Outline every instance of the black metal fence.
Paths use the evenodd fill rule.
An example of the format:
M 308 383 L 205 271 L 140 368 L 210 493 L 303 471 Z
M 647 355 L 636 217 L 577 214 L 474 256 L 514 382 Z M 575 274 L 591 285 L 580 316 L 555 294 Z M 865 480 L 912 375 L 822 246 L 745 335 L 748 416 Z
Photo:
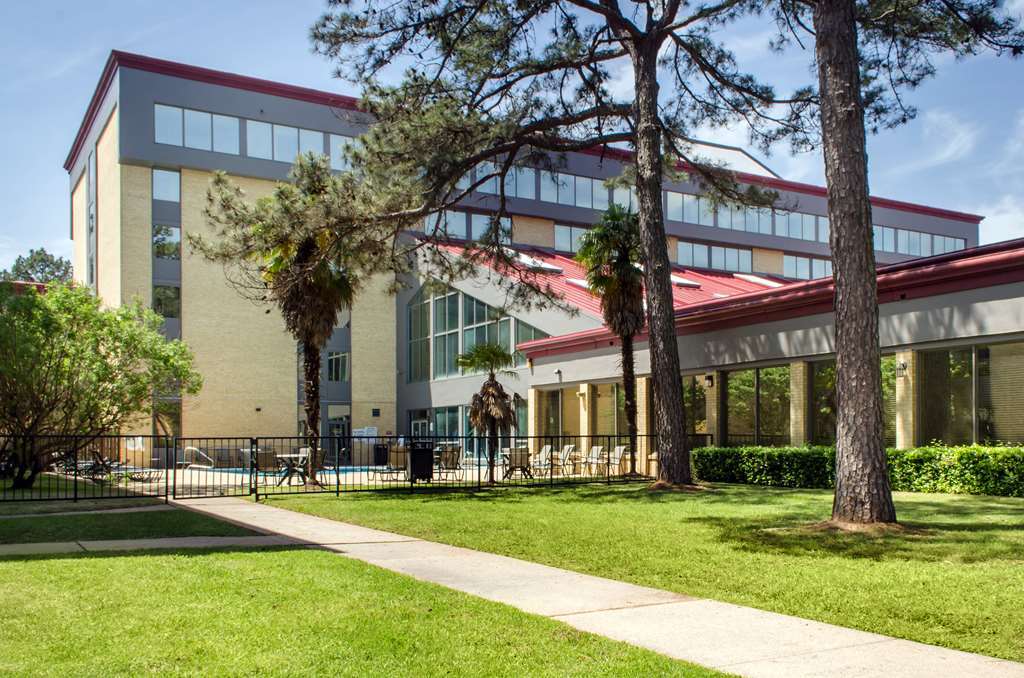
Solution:
M 179 437 L 122 435 L 93 437 L 74 436 L 0 437 L 0 501 L 35 500 L 69 500 L 138 497 L 174 498 L 366 491 L 418 491 L 444 489 L 479 489 L 492 486 L 535 486 L 620 481 L 653 475 L 657 436 L 639 436 L 635 451 L 625 435 L 551 436 L 500 436 L 495 443 L 485 436 L 354 436 L 321 438 L 315 452 L 310 439 L 302 437 Z M 694 447 L 711 443 L 708 436 L 692 436 L 690 443 Z

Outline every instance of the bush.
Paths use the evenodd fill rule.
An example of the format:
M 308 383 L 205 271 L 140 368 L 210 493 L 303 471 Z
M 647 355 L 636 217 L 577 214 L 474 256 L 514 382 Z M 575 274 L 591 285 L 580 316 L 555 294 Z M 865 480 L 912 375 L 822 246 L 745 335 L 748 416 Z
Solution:
M 887 450 L 889 470 L 892 489 L 896 491 L 929 492 L 1024 497 L 1024 447 L 999 446 L 995 447 L 971 446 L 956 447 L 933 445 L 910 450 Z M 693 450 L 694 473 L 703 481 L 800 488 L 833 488 L 835 472 L 834 449 L 830 447 L 744 447 L 730 448 L 710 447 Z

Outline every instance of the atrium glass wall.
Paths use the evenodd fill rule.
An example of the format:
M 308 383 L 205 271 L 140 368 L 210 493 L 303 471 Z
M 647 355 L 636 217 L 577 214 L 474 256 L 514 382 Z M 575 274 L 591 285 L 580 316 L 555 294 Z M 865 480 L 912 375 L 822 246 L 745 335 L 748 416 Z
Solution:
M 591 432 L 601 436 L 608 435 L 628 436 L 628 426 L 625 414 L 625 395 L 624 390 L 620 384 L 607 383 L 594 385 L 595 392 L 591 410 L 592 414 Z
M 726 445 L 785 445 L 789 444 L 790 372 L 788 365 L 773 367 L 728 372 L 725 376 L 725 387 Z
M 810 407 L 810 442 L 816 445 L 831 445 L 835 444 L 838 403 L 835 387 L 835 360 L 813 362 L 811 366 Z M 895 447 L 895 403 L 896 359 L 892 355 L 881 357 L 881 372 L 883 411 L 883 430 L 884 442 L 887 447 Z
M 537 403 L 539 410 L 539 422 L 540 424 L 539 435 L 548 436 L 552 436 L 561 434 L 561 390 L 552 390 L 550 391 L 539 391 L 537 398 Z
M 686 429 L 689 434 L 705 434 L 709 433 L 707 425 L 707 414 L 706 391 L 703 384 L 703 375 L 683 376 L 683 403 Z
M 940 441 L 951 445 L 972 443 L 974 436 L 973 358 L 971 348 L 928 351 L 919 353 L 920 433 L 920 442 L 924 444 L 934 441 Z
M 977 418 L 978 432 L 977 439 L 981 442 L 1024 442 L 1024 374 L 1024 342 L 976 347 L 977 367 Z

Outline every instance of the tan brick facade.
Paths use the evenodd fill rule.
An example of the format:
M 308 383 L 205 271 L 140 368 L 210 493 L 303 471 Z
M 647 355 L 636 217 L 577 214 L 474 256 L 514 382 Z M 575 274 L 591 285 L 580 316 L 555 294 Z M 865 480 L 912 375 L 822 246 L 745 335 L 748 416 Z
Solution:
M 116 307 L 122 304 L 121 279 L 123 262 L 121 243 L 122 228 L 121 219 L 121 166 L 119 162 L 118 126 L 118 112 L 115 108 L 96 142 L 96 291 L 105 306 Z
M 512 215 L 513 242 L 523 244 L 554 248 L 554 224 L 552 220 L 519 215 Z
M 152 209 L 151 168 L 129 165 L 121 165 L 121 217 L 123 226 L 121 236 L 121 248 L 122 254 L 120 288 L 122 301 L 138 299 L 146 306 L 151 306 L 152 286 Z
M 790 445 L 801 446 L 808 444 L 810 438 L 808 417 L 810 392 L 811 366 L 809 362 L 799 361 L 790 364 Z
M 895 408 L 896 448 L 901 449 L 909 449 L 916 446 L 918 439 L 918 424 L 916 415 L 919 399 L 919 382 L 917 351 L 897 351 L 896 358 L 897 364 L 906 363 L 905 375 L 899 377 L 899 372 L 895 381 Z
M 195 352 L 195 367 L 204 377 L 204 387 L 199 396 L 184 398 L 182 430 L 189 436 L 212 435 L 243 436 L 256 435 L 296 435 L 298 412 L 296 399 L 297 379 L 296 341 L 285 331 L 280 314 L 243 300 L 227 281 L 222 267 L 206 261 L 183 244 L 182 268 L 182 338 Z M 210 173 L 182 169 L 181 176 L 182 243 L 191 234 L 210 235 L 203 212 Z M 269 194 L 275 185 L 271 182 L 237 177 L 234 181 L 253 199 Z
M 86 181 L 85 173 L 83 172 L 71 193 L 71 229 L 73 241 L 72 248 L 73 279 L 80 284 L 86 284 L 87 258 L 87 219 L 86 212 L 87 208 Z
M 355 300 L 351 313 L 352 381 L 352 428 L 360 428 L 368 426 L 376 427 L 381 434 L 397 432 L 397 371 L 396 358 L 397 346 L 396 305 L 395 298 L 386 291 L 389 281 L 386 276 L 379 276 L 368 281 Z M 373 416 L 373 409 L 379 410 L 379 416 Z
M 657 446 L 650 443 L 647 437 L 653 434 L 652 423 L 651 378 L 646 376 L 636 378 L 637 390 L 637 424 L 639 453 L 637 457 L 638 472 L 650 475 L 655 475 L 657 470 Z
M 784 271 L 783 253 L 780 251 L 757 248 L 753 248 L 752 253 L 752 268 L 755 273 L 764 273 L 782 275 Z

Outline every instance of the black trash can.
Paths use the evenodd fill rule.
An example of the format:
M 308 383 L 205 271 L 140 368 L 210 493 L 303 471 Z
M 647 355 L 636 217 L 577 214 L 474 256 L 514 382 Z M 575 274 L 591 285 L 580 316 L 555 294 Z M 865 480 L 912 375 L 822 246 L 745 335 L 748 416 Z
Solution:
M 410 446 L 408 456 L 408 471 L 409 477 L 412 482 L 422 481 L 431 482 L 433 478 L 433 453 L 434 443 L 428 440 L 426 441 L 413 441 Z
M 378 466 L 382 466 L 387 465 L 388 461 L 389 446 L 386 444 L 379 443 L 373 445 L 373 465 Z

